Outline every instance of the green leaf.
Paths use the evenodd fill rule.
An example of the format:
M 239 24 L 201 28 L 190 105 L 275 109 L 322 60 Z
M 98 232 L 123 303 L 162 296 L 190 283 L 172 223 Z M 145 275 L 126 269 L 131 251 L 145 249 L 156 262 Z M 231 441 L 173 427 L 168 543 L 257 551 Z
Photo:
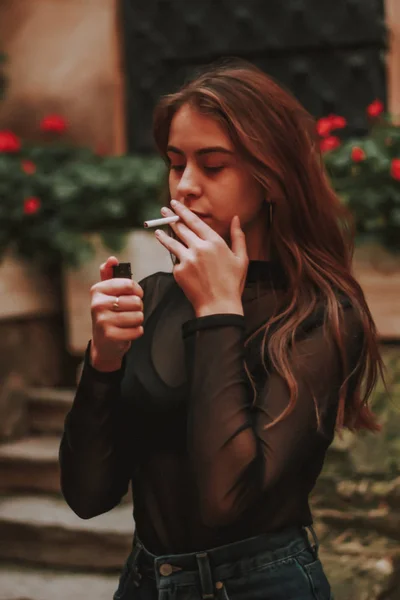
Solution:
M 399 227 L 399 231 L 400 229 L 400 208 L 397 208 L 392 211 L 391 219 L 393 224 L 394 225 L 398 227 Z
M 100 236 L 104 246 L 116 252 L 121 252 L 125 248 L 127 241 L 127 233 L 119 231 L 113 230 L 115 231 L 109 230 L 111 231 L 104 231 L 100 232 Z
M 67 177 L 65 177 L 63 173 L 58 173 L 54 178 L 52 184 L 52 192 L 53 196 L 56 201 L 65 202 L 70 202 L 76 198 L 80 193 L 81 189 L 78 183 Z

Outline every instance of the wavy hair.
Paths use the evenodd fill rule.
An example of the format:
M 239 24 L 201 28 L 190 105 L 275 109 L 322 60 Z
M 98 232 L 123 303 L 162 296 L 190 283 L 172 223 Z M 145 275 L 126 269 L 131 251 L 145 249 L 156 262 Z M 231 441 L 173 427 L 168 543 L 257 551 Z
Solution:
M 263 330 L 262 357 L 264 366 L 265 348 L 268 338 L 268 354 L 274 367 L 284 378 L 290 391 L 289 406 L 272 425 L 293 409 L 298 397 L 298 386 L 292 370 L 289 355 L 299 329 L 322 301 L 326 307 L 324 323 L 325 331 L 330 331 L 341 356 L 343 378 L 340 388 L 336 428 L 381 430 L 368 404 L 368 400 L 380 375 L 384 381 L 384 368 L 380 354 L 376 328 L 361 288 L 352 275 L 352 261 L 354 245 L 354 232 L 351 216 L 331 187 L 321 155 L 314 119 L 295 98 L 272 78 L 253 65 L 239 59 L 229 59 L 212 65 L 200 72 L 177 92 L 163 97 L 155 109 L 153 127 L 153 133 L 157 148 L 165 160 L 171 122 L 176 112 L 185 104 L 216 120 L 228 135 L 253 176 L 261 185 L 267 199 L 274 201 L 274 221 L 269 236 L 269 243 L 286 274 L 291 295 L 290 301 L 267 325 L 263 325 L 253 336 Z M 339 298 L 340 294 L 348 298 L 359 319 L 363 337 L 363 347 L 356 366 L 352 371 L 348 370 L 342 333 L 343 309 Z M 272 336 L 268 337 L 270 326 L 278 323 Z M 316 402 L 317 418 L 319 423 L 318 407 Z

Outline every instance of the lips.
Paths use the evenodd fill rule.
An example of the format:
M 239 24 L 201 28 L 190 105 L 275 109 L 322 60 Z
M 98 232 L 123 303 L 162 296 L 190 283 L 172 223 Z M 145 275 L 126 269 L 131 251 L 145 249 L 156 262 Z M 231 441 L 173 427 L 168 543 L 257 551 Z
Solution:
M 200 218 L 203 218 L 210 217 L 210 214 L 203 213 L 199 213 L 194 211 L 192 211 L 194 214 Z

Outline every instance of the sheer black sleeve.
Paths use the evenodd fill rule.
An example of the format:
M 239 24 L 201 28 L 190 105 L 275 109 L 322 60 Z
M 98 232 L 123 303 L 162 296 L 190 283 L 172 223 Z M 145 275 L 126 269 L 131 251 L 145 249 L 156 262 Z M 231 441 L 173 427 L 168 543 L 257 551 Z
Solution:
M 120 389 L 125 369 L 125 356 L 121 369 L 113 372 L 100 372 L 90 365 L 90 341 L 85 356 L 83 369 L 72 407 L 66 418 L 60 446 L 59 458 L 62 493 L 68 504 L 76 514 L 82 518 L 90 518 L 108 511 L 118 504 L 127 491 L 130 477 L 130 457 L 125 447 L 128 434 L 127 425 L 122 408 Z M 139 282 L 144 291 L 143 299 L 145 320 L 156 305 L 165 280 L 161 274 L 155 274 Z
M 243 317 L 236 315 L 215 315 L 186 322 L 183 327 L 189 376 L 191 381 L 191 393 L 188 426 L 188 441 L 190 457 L 195 474 L 203 521 L 210 526 L 226 525 L 234 521 L 264 494 L 274 494 L 274 488 L 282 479 L 302 468 L 323 435 L 332 440 L 343 369 L 338 349 L 333 340 L 324 335 L 322 325 L 318 320 L 296 344 L 296 354 L 291 354 L 291 365 L 298 388 L 298 400 L 293 411 L 286 418 L 269 428 L 265 428 L 288 407 L 290 394 L 283 378 L 272 370 L 259 391 L 254 405 L 244 367 L 244 338 Z M 347 357 L 350 367 L 355 365 L 360 349 L 361 332 L 359 322 L 354 310 L 350 307 L 345 310 L 343 328 Z M 318 406 L 323 425 L 318 429 L 314 399 Z

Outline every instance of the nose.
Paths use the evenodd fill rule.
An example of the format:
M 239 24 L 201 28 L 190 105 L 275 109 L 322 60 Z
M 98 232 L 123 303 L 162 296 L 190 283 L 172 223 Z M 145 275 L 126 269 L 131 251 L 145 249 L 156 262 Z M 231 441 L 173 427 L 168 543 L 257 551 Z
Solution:
M 196 174 L 195 169 L 187 165 L 180 179 L 176 189 L 178 199 L 184 200 L 184 199 L 193 197 L 197 197 L 201 195 L 201 187 L 200 182 Z

